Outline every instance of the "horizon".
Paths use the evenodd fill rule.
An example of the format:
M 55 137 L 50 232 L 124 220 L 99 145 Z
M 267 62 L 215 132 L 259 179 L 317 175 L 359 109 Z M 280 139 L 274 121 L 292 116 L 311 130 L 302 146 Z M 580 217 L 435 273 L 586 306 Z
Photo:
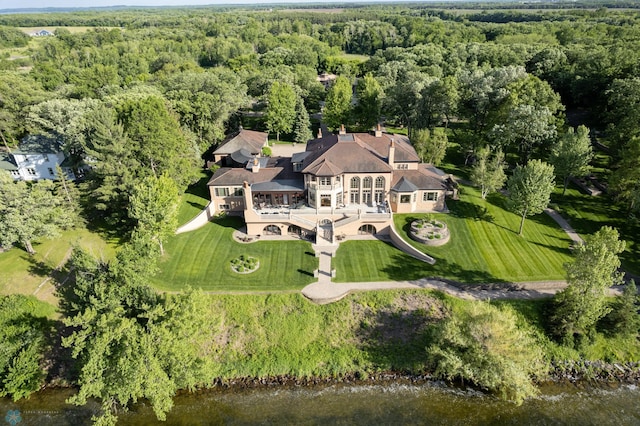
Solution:
M 189 0 L 93 0 L 90 6 L 87 5 L 85 0 L 24 0 L 20 3 L 20 7 L 8 7 L 4 6 L 5 0 L 0 0 L 0 11 L 10 13 L 13 11 L 19 12 L 27 10 L 84 9 L 142 7 L 187 7 L 253 5 L 280 5 L 284 4 L 288 5 L 297 4 L 311 5 L 316 4 L 320 6 L 332 6 L 341 4 L 358 3 L 396 3 L 400 2 L 407 3 L 437 2 L 438 0 L 415 1 L 393 0 L 358 0 L 336 1 L 301 0 Z M 456 3 L 463 0 L 448 0 L 444 2 Z M 483 2 L 480 0 L 475 0 L 474 2 Z

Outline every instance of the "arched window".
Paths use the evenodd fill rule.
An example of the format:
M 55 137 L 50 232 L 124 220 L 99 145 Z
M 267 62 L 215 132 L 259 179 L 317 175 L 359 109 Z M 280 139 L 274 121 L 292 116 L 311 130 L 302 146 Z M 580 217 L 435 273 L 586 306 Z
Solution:
M 302 235 L 302 228 L 296 225 L 290 225 L 288 228 L 288 234 L 294 235 L 298 235 L 298 236 Z
M 369 224 L 366 224 L 361 226 L 358 230 L 358 234 L 361 235 L 373 235 L 376 233 L 376 229 L 373 225 Z
M 375 180 L 375 188 L 378 189 L 384 189 L 385 185 L 385 178 L 381 176 L 378 176 Z
M 360 187 L 360 178 L 358 177 L 352 177 L 350 183 L 350 188 L 353 189 L 359 189 Z
M 372 178 L 368 176 L 363 179 L 363 188 L 365 188 L 370 189 L 372 186 Z
M 279 227 L 276 225 L 267 225 L 263 230 L 264 235 L 281 235 L 281 231 Z

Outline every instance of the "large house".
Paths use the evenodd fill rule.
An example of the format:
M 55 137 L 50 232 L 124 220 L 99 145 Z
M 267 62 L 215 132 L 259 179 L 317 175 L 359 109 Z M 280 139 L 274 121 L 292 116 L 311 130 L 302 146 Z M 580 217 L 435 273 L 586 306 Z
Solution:
M 75 176 L 62 150 L 60 142 L 56 138 L 40 135 L 31 135 L 24 138 L 20 143 L 17 149 L 7 153 L 0 153 L 0 168 L 9 172 L 15 180 L 35 181 L 42 179 L 57 179 L 56 166 L 60 166 L 68 179 L 75 180 Z
M 304 152 L 295 153 L 291 158 L 270 158 L 254 155 L 241 167 L 222 167 L 215 172 L 208 184 L 212 202 L 209 210 L 214 214 L 222 212 L 244 216 L 248 234 L 257 235 L 282 234 L 315 235 L 317 244 L 322 240 L 331 244 L 342 236 L 362 234 L 388 234 L 392 219 L 392 213 L 437 212 L 446 210 L 445 195 L 454 193 L 454 183 L 450 176 L 433 166 L 421 163 L 416 151 L 406 137 L 384 133 L 378 128 L 374 133 L 347 133 L 343 127 L 338 135 L 332 134 L 309 141 Z

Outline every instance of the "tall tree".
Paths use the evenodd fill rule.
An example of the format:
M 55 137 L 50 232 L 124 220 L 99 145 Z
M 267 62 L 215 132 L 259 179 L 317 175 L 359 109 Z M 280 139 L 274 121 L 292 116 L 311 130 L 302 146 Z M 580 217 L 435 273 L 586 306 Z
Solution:
M 637 166 L 640 164 L 640 137 L 636 137 L 628 141 L 626 146 L 621 150 L 621 158 L 610 178 L 610 186 L 615 195 L 616 199 L 627 203 L 629 212 L 635 211 L 640 208 L 640 167 Z
M 34 296 L 14 295 L 0 296 L 0 339 L 3 343 L 0 353 L 0 397 L 10 396 L 14 401 L 26 397 L 40 389 L 44 383 L 46 373 L 43 368 L 43 355 L 47 348 L 47 337 L 51 332 L 51 325 L 44 315 L 38 309 L 43 302 L 36 300 Z
M 135 185 L 131 196 L 129 213 L 131 217 L 137 221 L 137 228 L 142 232 L 149 233 L 151 237 L 159 246 L 160 254 L 164 255 L 163 241 L 175 232 L 177 225 L 178 199 L 179 195 L 176 183 L 165 174 L 158 177 L 148 176 Z
M 498 191 L 503 187 L 506 180 L 506 175 L 504 171 L 505 166 L 503 153 L 499 148 L 492 156 L 489 146 L 487 146 L 478 150 L 476 161 L 471 172 L 471 181 L 481 188 L 481 195 L 482 199 L 486 199 L 486 197 L 489 193 Z
M 619 240 L 619 235 L 616 229 L 605 226 L 586 239 L 585 243 L 576 247 L 573 261 L 565 265 L 568 286 L 555 296 L 555 306 L 552 318 L 555 334 L 567 342 L 579 343 L 575 340 L 588 335 L 593 331 L 597 321 L 610 311 L 606 301 L 607 289 L 621 280 L 621 275 L 617 270 L 621 264 L 618 255 L 625 249 L 625 242 Z
M 554 167 L 540 160 L 532 160 L 525 166 L 518 165 L 514 170 L 512 175 L 507 182 L 507 189 L 509 193 L 509 206 L 513 211 L 521 216 L 521 221 L 518 234 L 522 235 L 525 218 L 530 215 L 541 213 L 547 206 L 549 202 L 551 193 L 554 187 Z
M 622 295 L 618 296 L 611 307 L 611 312 L 607 315 L 606 319 L 614 333 L 626 336 L 637 336 L 640 331 L 640 299 L 636 285 L 634 280 L 630 280 L 625 286 Z
M 127 280 L 133 274 L 126 274 L 113 264 L 105 264 L 85 256 L 75 255 L 74 279 L 66 285 L 77 287 L 66 290 L 65 295 L 74 296 L 73 308 L 63 323 L 72 328 L 72 333 L 63 339 L 63 345 L 72 349 L 72 356 L 79 361 L 78 391 L 68 402 L 83 406 L 89 398 L 99 398 L 102 403 L 102 414 L 94 419 L 99 424 L 115 424 L 115 413 L 142 398 L 148 399 L 158 419 L 163 420 L 173 404 L 172 397 L 178 389 L 191 389 L 206 380 L 207 362 L 202 355 L 202 344 L 212 324 L 202 295 L 192 291 L 178 295 L 159 295 L 150 288 Z
M 576 130 L 569 128 L 559 139 L 553 146 L 549 160 L 550 164 L 554 166 L 557 176 L 563 179 L 563 194 L 565 193 L 570 177 L 585 176 L 589 171 L 589 164 L 593 156 L 591 144 L 589 136 L 589 129 L 581 124 Z
M 55 194 L 53 181 L 45 180 L 30 184 L 23 181 L 14 182 L 12 177 L 5 171 L 0 171 L 0 246 L 10 246 L 15 243 L 20 243 L 29 254 L 35 254 L 32 242 L 44 238 L 52 238 L 58 235 L 60 231 L 73 225 L 72 218 L 66 214 L 62 198 Z
M 512 147 L 516 149 L 520 152 L 522 162 L 526 163 L 529 159 L 534 149 L 541 146 L 545 142 L 551 141 L 556 135 L 556 127 L 555 118 L 549 108 L 529 105 L 519 105 L 509 111 L 503 123 L 495 125 L 492 130 L 492 136 L 499 146 L 507 148 Z
M 438 166 L 445 156 L 448 145 L 448 138 L 444 129 L 442 128 L 437 128 L 430 130 L 425 128 L 414 130 L 412 133 L 411 141 L 422 161 L 428 163 Z
M 355 119 L 361 129 L 369 129 L 376 125 L 379 121 L 380 116 L 383 93 L 380 85 L 371 73 L 367 73 L 363 78 L 359 79 L 356 87 L 357 99 L 357 104 L 354 110 Z
M 338 128 L 343 124 L 348 125 L 351 120 L 351 111 L 352 89 L 350 80 L 346 77 L 340 75 L 334 82 L 328 92 L 323 112 L 323 121 L 330 127 L 334 129 Z
M 296 117 L 293 130 L 294 134 L 294 142 L 301 143 L 305 143 L 309 140 L 313 138 L 311 130 L 311 124 L 307 110 L 301 97 L 298 97 L 296 104 Z
M 276 132 L 278 142 L 281 132 L 288 133 L 292 131 L 296 117 L 296 95 L 293 89 L 290 85 L 276 81 L 272 84 L 267 97 L 268 106 L 265 116 L 265 121 L 269 132 Z

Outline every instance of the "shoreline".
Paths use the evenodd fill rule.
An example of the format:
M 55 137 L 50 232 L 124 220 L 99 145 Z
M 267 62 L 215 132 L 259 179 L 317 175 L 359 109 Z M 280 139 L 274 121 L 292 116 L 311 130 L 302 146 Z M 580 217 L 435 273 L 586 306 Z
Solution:
M 357 386 L 395 384 L 420 385 L 430 383 L 443 383 L 447 386 L 473 388 L 489 394 L 486 390 L 469 382 L 456 381 L 448 381 L 434 376 L 430 373 L 413 373 L 398 371 L 384 371 L 372 373 L 353 372 L 332 377 L 298 377 L 291 375 L 284 375 L 260 377 L 215 378 L 207 384 L 203 384 L 193 390 L 181 389 L 177 391 L 176 395 L 195 394 L 220 391 L 225 392 L 233 392 L 257 389 L 283 388 L 287 389 L 325 387 L 337 385 Z M 608 363 L 601 361 L 563 361 L 553 363 L 549 375 L 541 380 L 534 379 L 535 384 L 539 387 L 548 384 L 577 384 L 586 383 L 594 386 L 621 385 L 625 384 L 640 385 L 640 362 Z M 75 384 L 64 385 L 49 383 L 39 390 L 71 389 L 76 388 Z

